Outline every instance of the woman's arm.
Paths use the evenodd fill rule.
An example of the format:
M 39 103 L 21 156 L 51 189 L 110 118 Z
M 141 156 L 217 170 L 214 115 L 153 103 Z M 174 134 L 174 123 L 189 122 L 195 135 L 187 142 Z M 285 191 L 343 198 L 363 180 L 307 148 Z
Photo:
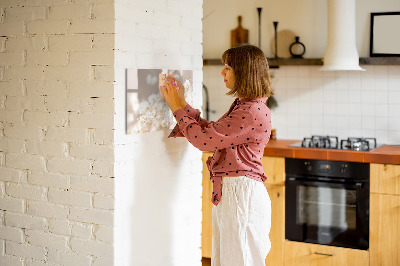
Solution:
M 187 103 L 184 109 L 183 109 L 189 117 L 190 117 L 197 121 L 202 128 L 203 128 L 209 125 L 211 123 L 206 120 L 200 117 L 200 111 L 197 109 L 195 109 L 188 104 Z M 169 136 L 167 137 L 184 137 L 184 136 L 180 130 L 178 123 L 172 130 Z
M 253 115 L 249 110 L 239 109 L 234 110 L 227 116 L 222 118 L 217 122 L 211 123 L 205 127 L 201 127 L 199 123 L 194 119 L 188 116 L 183 110 L 179 109 L 174 112 L 174 115 L 178 123 L 180 131 L 189 141 L 194 146 L 202 151 L 209 151 L 217 149 L 222 149 L 232 147 L 250 142 L 257 142 L 256 135 L 256 127 L 263 127 L 262 122 L 259 126 Z

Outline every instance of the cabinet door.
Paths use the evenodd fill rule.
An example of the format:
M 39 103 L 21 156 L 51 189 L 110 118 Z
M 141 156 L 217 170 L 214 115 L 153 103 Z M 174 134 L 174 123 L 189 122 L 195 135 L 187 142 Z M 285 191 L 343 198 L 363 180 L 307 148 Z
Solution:
M 284 221 L 285 214 L 284 210 L 285 202 L 284 186 L 277 186 L 265 184 L 271 201 L 271 230 L 269 236 L 271 243 L 271 249 L 268 254 L 266 258 L 266 266 L 272 266 L 283 265 L 284 236 L 285 232 Z
M 380 193 L 396 195 L 400 195 L 400 165 L 380 164 L 370 164 L 370 189 L 371 193 Z
M 207 167 L 206 162 L 209 156 L 213 156 L 211 152 L 204 152 L 202 157 L 203 165 L 203 179 L 202 184 L 203 188 L 202 197 L 202 241 L 201 239 L 202 245 L 202 257 L 211 258 L 212 250 L 212 204 L 211 200 L 212 192 L 212 184 L 210 181 L 210 175 Z
M 276 157 L 264 156 L 262 159 L 263 168 L 268 178 L 267 179 L 265 183 L 269 184 L 278 185 L 284 185 L 285 183 L 285 158 L 281 157 Z
M 389 266 L 400 265 L 400 196 L 392 195 L 376 194 L 372 193 L 370 196 L 370 254 L 371 266 L 385 265 Z
M 355 266 L 365 266 L 369 265 L 369 255 L 368 251 L 344 248 L 320 245 L 305 243 L 290 241 L 285 240 L 285 266 Z

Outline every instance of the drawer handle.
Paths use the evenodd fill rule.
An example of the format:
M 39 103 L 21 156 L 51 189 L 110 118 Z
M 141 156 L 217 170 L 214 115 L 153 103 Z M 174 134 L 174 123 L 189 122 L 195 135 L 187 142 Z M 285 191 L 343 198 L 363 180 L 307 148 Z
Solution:
M 324 253 L 314 252 L 314 254 L 318 255 L 331 256 L 335 256 L 335 254 L 330 254 Z

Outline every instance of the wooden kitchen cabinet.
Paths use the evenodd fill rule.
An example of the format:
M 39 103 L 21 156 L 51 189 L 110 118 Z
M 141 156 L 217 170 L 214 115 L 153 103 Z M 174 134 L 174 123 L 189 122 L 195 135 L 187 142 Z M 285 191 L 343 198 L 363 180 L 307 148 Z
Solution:
M 212 252 L 212 207 L 213 205 L 211 201 L 212 191 L 212 183 L 210 180 L 210 175 L 206 163 L 208 157 L 214 154 L 211 152 L 204 152 L 202 156 L 203 166 L 203 179 L 202 184 L 203 188 L 202 197 L 202 228 L 201 241 L 202 257 L 211 258 Z
M 370 197 L 370 256 L 371 266 L 377 266 L 381 265 L 390 266 L 396 266 L 400 265 L 400 196 L 394 195 L 377 194 L 373 193 Z
M 290 241 L 286 240 L 284 244 L 285 248 L 284 265 L 287 266 L 348 266 L 364 266 L 369 265 L 369 255 L 368 251 L 353 249 L 339 247 L 320 245 L 298 242 Z
M 378 164 L 370 164 L 371 172 L 370 176 L 371 182 L 370 207 L 370 266 L 387 265 L 400 265 L 400 183 L 400 165 Z
M 269 236 L 271 243 L 271 249 L 268 254 L 266 258 L 266 266 L 270 266 L 283 265 L 284 238 L 285 233 L 284 220 L 285 215 L 284 210 L 285 204 L 284 200 L 285 196 L 285 187 L 283 186 L 271 185 L 265 184 L 271 201 L 271 228 Z
M 266 187 L 271 200 L 272 210 L 272 216 L 270 238 L 272 246 L 270 251 L 266 259 L 266 265 L 283 265 L 284 221 L 284 182 L 285 178 L 284 171 L 284 165 L 285 159 L 281 157 L 263 157 L 262 161 L 264 168 L 264 170 L 268 178 L 265 184 Z M 208 157 L 212 156 L 213 152 L 203 152 L 203 183 L 202 206 L 202 257 L 210 258 L 212 254 L 212 205 L 211 201 L 212 189 L 212 184 L 210 181 L 210 176 L 206 164 Z
M 378 164 L 370 163 L 370 189 L 371 193 L 378 193 L 396 195 L 400 195 L 400 165 L 382 164 Z
M 285 185 L 285 158 L 281 157 L 278 157 L 264 156 L 261 161 L 262 162 L 264 171 L 268 178 L 265 182 L 265 184 L 272 185 Z
M 271 249 L 266 258 L 266 266 L 270 266 L 283 265 L 284 236 L 285 234 L 285 187 L 284 188 L 285 180 L 285 158 L 281 157 L 276 157 L 264 156 L 262 159 L 263 168 L 268 178 L 265 183 L 271 202 L 271 230 L 269 235 L 271 243 Z

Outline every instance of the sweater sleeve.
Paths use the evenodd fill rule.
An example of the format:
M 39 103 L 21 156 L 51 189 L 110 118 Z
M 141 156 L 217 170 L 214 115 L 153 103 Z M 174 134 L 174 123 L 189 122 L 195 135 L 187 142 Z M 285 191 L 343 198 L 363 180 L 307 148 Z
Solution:
M 197 109 L 195 109 L 188 104 L 187 104 L 185 108 L 183 109 L 189 117 L 193 118 L 195 120 L 199 123 L 199 125 L 203 127 L 208 126 L 209 122 L 206 120 L 200 117 L 200 111 Z M 168 137 L 184 137 L 184 136 L 180 130 L 179 125 L 177 124 L 172 131 Z
M 210 123 L 206 126 L 203 126 L 197 121 L 191 117 L 190 118 L 184 110 L 180 109 L 174 112 L 174 115 L 178 123 L 180 131 L 189 141 L 195 147 L 202 151 L 208 151 L 227 148 L 253 141 L 252 137 L 249 133 L 254 130 L 256 126 L 261 126 L 263 125 L 257 125 L 254 115 L 249 111 L 251 110 L 237 109 L 233 110 L 230 114 L 222 118 L 217 122 Z

